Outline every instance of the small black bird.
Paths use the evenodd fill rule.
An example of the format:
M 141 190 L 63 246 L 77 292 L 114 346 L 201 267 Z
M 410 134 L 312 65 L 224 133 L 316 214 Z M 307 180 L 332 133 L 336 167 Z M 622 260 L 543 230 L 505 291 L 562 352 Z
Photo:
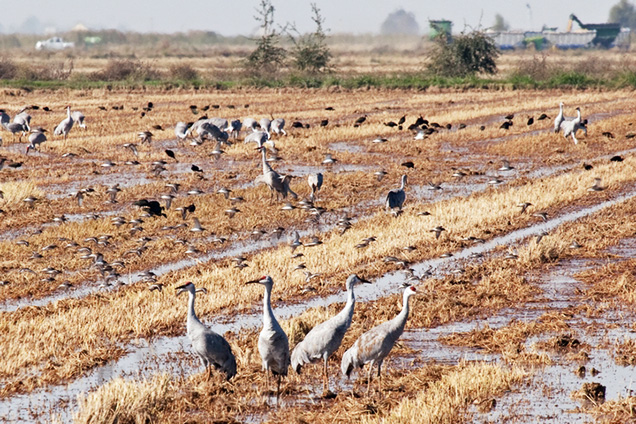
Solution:
M 508 114 L 510 115 L 506 115 L 505 118 L 505 119 L 509 120 L 512 120 L 514 118 L 514 114 Z
M 164 207 L 160 205 L 159 201 L 149 201 L 146 199 L 141 199 L 134 202 L 134 205 L 142 208 L 146 212 L 152 216 L 160 216 L 167 217 L 163 212 Z
M 292 123 L 292 127 L 295 128 L 303 128 L 304 126 L 300 121 L 296 121 Z
M 591 164 L 583 163 L 583 167 L 585 170 L 589 170 L 593 169 L 593 166 Z
M 321 127 L 323 127 L 327 126 L 329 122 L 328 119 L 323 119 L 320 124 Z
M 623 160 L 623 158 L 621 156 L 617 155 L 610 158 L 611 163 L 612 162 L 622 162 Z
M 414 163 L 412 161 L 408 161 L 401 164 L 401 166 L 403 166 L 407 168 L 414 168 Z
M 614 135 L 610 132 L 606 131 L 601 134 L 609 139 L 614 139 Z
M 527 122 L 528 127 L 529 126 L 533 124 L 534 122 L 534 118 L 532 117 L 530 117 Z
M 458 126 L 458 129 L 462 129 L 466 128 L 466 124 L 462 123 L 461 122 Z
M 536 119 L 539 120 L 543 120 L 549 118 L 549 116 L 544 113 L 543 113 Z
M 361 117 L 360 117 L 355 121 L 355 125 L 359 125 L 358 126 L 364 122 L 365 122 L 366 118 L 366 115 L 365 115 Z
M 200 109 L 205 112 L 206 111 L 208 111 L 210 107 L 209 105 L 206 105 L 202 108 Z
M 157 124 L 155 125 L 153 125 L 152 128 L 156 130 L 163 130 L 162 126 Z
M 175 156 L 175 154 L 172 150 L 168 149 L 165 150 L 166 155 L 175 160 L 176 161 L 178 161 Z
M 41 109 L 47 112 L 51 112 L 52 110 L 47 106 L 45 106 Z M 104 109 L 105 111 L 105 108 Z
M 505 121 L 504 124 L 503 122 L 499 128 L 502 129 L 508 130 L 513 124 L 511 121 Z
M 384 125 L 390 127 L 395 127 L 399 125 L 392 121 L 390 121 L 385 123 L 384 124 Z
M 329 111 L 333 111 L 334 109 L 333 107 L 329 106 L 330 107 L 326 107 L 325 110 Z
M 203 173 L 203 170 L 196 165 L 194 163 L 191 167 L 192 172 Z
M 404 123 L 406 119 L 406 115 L 404 115 L 399 119 L 398 124 L 399 125 L 405 124 Z

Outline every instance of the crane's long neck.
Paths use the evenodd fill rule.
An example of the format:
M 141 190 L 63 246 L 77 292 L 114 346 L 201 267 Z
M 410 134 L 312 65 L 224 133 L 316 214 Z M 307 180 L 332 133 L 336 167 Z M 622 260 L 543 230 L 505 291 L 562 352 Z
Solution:
M 355 300 L 354 287 L 352 284 L 352 286 L 348 288 L 347 295 L 347 302 L 342 312 L 346 317 L 348 325 L 351 323 L 353 316 L 355 304 Z
M 575 120 L 577 123 L 581 121 L 581 115 L 580 110 L 577 109 L 577 118 Z
M 195 313 L 194 307 L 195 301 L 195 293 L 193 292 L 189 292 L 188 310 L 187 323 L 187 331 L 190 332 L 192 331 L 192 326 L 196 323 L 200 323 L 199 319 L 198 318 Z
M 404 190 L 405 186 L 405 179 L 403 178 L 402 177 L 401 182 L 400 190 Z
M 397 327 L 400 334 L 403 332 L 409 313 L 409 297 L 408 295 L 404 295 L 403 302 L 403 306 L 402 310 L 398 316 L 394 319 Z
M 274 317 L 273 310 L 271 306 L 271 293 L 272 287 L 268 285 L 265 286 L 265 291 L 263 299 L 263 321 L 264 327 L 271 327 L 276 322 L 276 318 Z
M 266 150 L 263 144 L 261 147 L 262 158 L 263 174 L 265 174 L 272 170 L 271 169 L 271 168 L 267 162 L 266 157 Z
M 67 118 L 70 118 L 71 116 L 71 112 L 70 107 L 67 107 Z

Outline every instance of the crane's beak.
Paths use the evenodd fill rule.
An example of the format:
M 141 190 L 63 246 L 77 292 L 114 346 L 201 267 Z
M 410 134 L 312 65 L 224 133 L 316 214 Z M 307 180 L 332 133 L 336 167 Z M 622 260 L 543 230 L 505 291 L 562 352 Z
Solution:
M 245 283 L 245 285 L 249 284 L 260 283 L 260 279 L 256 279 L 258 280 L 252 280 Z
M 372 284 L 372 282 L 362 278 L 358 277 L 359 279 L 359 283 Z
M 188 290 L 186 288 L 187 284 L 185 284 L 176 288 L 176 295 L 178 296 L 182 293 Z

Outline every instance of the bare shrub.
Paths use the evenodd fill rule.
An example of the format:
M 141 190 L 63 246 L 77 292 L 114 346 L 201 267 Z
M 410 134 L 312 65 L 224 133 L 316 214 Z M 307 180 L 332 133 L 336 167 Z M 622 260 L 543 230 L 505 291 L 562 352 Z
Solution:
M 517 67 L 513 72 L 513 75 L 519 77 L 527 77 L 537 81 L 546 80 L 551 76 L 553 72 L 547 61 L 546 55 L 542 55 L 538 56 L 536 55 L 530 60 L 526 60 L 520 61 Z
M 199 78 L 199 74 L 191 65 L 187 64 L 178 64 L 170 66 L 168 73 L 169 78 L 175 80 L 179 80 L 188 81 L 195 80 Z
M 119 60 L 121 59 L 115 59 L 108 62 L 105 68 L 101 71 L 96 72 L 90 75 L 90 79 L 94 80 L 111 81 L 145 81 L 157 79 L 159 78 L 159 72 L 147 64 L 137 60 L 129 59 Z
M 14 79 L 17 74 L 17 67 L 10 59 L 2 58 L 0 60 L 0 79 Z

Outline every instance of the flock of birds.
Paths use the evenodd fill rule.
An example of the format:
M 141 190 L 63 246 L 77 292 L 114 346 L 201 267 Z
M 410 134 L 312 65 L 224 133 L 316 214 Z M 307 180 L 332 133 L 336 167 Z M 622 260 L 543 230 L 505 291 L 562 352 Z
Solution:
M 330 319 L 314 327 L 290 353 L 288 338 L 274 315 L 270 300 L 273 282 L 269 275 L 246 283 L 263 285 L 265 290 L 263 301 L 263 328 L 257 341 L 268 386 L 270 373 L 277 377 L 277 398 L 280 392 L 281 377 L 286 376 L 290 367 L 299 374 L 306 364 L 323 361 L 323 390 L 328 391 L 328 359 L 340 347 L 352 320 L 355 302 L 354 289 L 355 284 L 370 283 L 354 274 L 346 280 L 347 301 L 342 311 Z M 178 144 L 191 138 L 191 144 L 197 146 L 208 140 L 216 141 L 216 146 L 211 154 L 217 157 L 223 153 L 221 145 L 230 143 L 230 137 L 237 139 L 242 128 L 248 131 L 243 143 L 255 142 L 261 157 L 262 173 L 255 182 L 267 185 L 272 198 L 299 197 L 290 187 L 291 176 L 278 173 L 272 166 L 278 152 L 272 135 L 286 135 L 284 119 L 262 119 L 258 122 L 250 117 L 243 121 L 204 117 L 195 122 L 177 122 L 174 131 Z M 376 369 L 381 384 L 381 370 L 383 362 L 404 330 L 409 312 L 409 298 L 416 293 L 415 287 L 407 284 L 403 290 L 403 310 L 393 319 L 377 326 L 362 334 L 342 356 L 341 371 L 347 378 L 356 369 L 369 364 L 367 393 L 371 384 L 372 370 Z M 203 325 L 196 316 L 194 306 L 197 291 L 193 283 L 189 282 L 177 288 L 177 295 L 188 291 L 187 334 L 194 350 L 209 374 L 212 367 L 221 370 L 229 380 L 237 374 L 236 359 L 228 342 L 220 335 Z M 19 138 L 29 133 L 27 151 L 39 148 L 47 139 L 43 127 L 32 127 L 28 109 L 37 109 L 36 105 L 22 110 L 11 120 L 4 110 L 0 110 L 0 122 L 5 129 Z M 554 132 L 562 131 L 565 138 L 570 137 L 577 143 L 576 134 L 580 129 L 587 134 L 587 121 L 582 121 L 579 107 L 575 118 L 564 117 L 562 102 L 559 113 L 554 122 Z M 56 126 L 53 134 L 67 139 L 75 123 L 81 128 L 86 129 L 84 114 L 69 107 L 65 108 L 67 117 Z M 397 216 L 401 213 L 406 197 L 407 176 L 403 174 L 399 188 L 388 191 L 385 200 L 385 208 Z M 319 215 L 322 211 L 313 204 L 323 184 L 323 173 L 312 173 L 306 179 L 311 191 L 309 198 L 302 201 Z M 421 118 L 408 128 L 417 131 L 415 139 L 422 139 L 440 127 Z M 142 199 L 134 203 L 152 216 L 165 216 L 163 207 L 158 201 Z M 149 130 L 138 133 L 140 143 L 151 143 L 153 135 Z M 193 204 L 179 208 L 183 219 L 197 209 Z M 310 246 L 312 242 L 301 244 L 297 231 L 290 242 L 292 251 L 299 245 Z M 205 231 L 198 219 L 193 217 L 192 232 Z M 108 191 L 111 202 L 115 203 L 119 186 L 113 186 Z M 343 232 L 352 225 L 347 218 L 338 223 Z M 101 254 L 91 254 L 94 261 L 108 266 Z M 334 164 L 337 160 L 328 154 L 322 163 L 326 166 Z M 83 196 L 89 192 L 80 190 L 74 194 L 81 206 Z M 174 194 L 161 195 L 168 209 Z M 137 155 L 137 144 L 127 143 L 123 146 Z M 439 226 L 430 230 L 438 238 L 445 229 Z M 397 123 L 391 122 L 384 125 L 401 127 L 405 120 L 403 116 Z M 235 207 L 225 211 L 231 217 L 241 211 Z M 228 198 L 231 190 L 222 187 L 218 192 Z M 603 189 L 598 178 L 591 190 L 596 191 Z M 519 205 L 522 214 L 531 204 L 526 202 Z M 501 170 L 514 169 L 505 160 Z M 358 119 L 354 125 L 359 126 L 366 120 L 366 116 Z M 318 275 L 306 271 L 307 281 Z M 167 155 L 176 160 L 173 150 L 166 150 Z M 380 181 L 387 172 L 375 172 Z M 370 237 L 359 246 L 367 245 L 375 239 Z M 192 165 L 192 172 L 202 172 L 196 165 Z M 173 192 L 178 191 L 178 184 L 171 184 Z M 304 124 L 295 122 L 292 127 L 304 127 Z M 149 101 L 146 111 L 152 110 L 153 106 Z M 431 189 L 440 189 L 439 185 L 431 184 Z M 150 287 L 161 291 L 160 284 Z M 506 119 L 512 126 L 512 115 Z M 329 125 L 325 119 L 320 126 Z M 317 238 L 312 243 L 321 244 Z M 294 207 L 287 203 L 284 207 Z M 37 199 L 30 199 L 31 204 Z M 164 165 L 159 163 L 157 169 Z
M 266 373 L 266 386 L 269 391 L 269 373 L 277 377 L 276 397 L 279 398 L 281 378 L 287 375 L 289 366 L 299 375 L 304 365 L 321 361 L 323 365 L 323 393 L 329 393 L 328 372 L 328 360 L 333 353 L 338 350 L 352 322 L 355 304 L 354 285 L 369 282 L 352 273 L 346 281 L 347 301 L 343 309 L 336 315 L 312 328 L 290 353 L 288 337 L 276 319 L 271 304 L 272 279 L 269 275 L 245 284 L 260 284 L 264 286 L 263 309 L 263 326 L 258 339 L 258 348 L 262 361 L 262 366 Z M 403 332 L 409 313 L 409 298 L 416 293 L 416 288 L 408 284 L 404 284 L 403 309 L 396 317 L 377 326 L 362 334 L 343 355 L 341 363 L 342 374 L 349 377 L 356 368 L 362 369 L 366 364 L 370 364 L 368 374 L 367 395 L 371 386 L 372 372 L 376 368 L 381 388 L 381 368 L 384 361 Z M 187 291 L 189 295 L 187 322 L 187 335 L 191 342 L 193 350 L 199 357 L 209 376 L 213 367 L 223 372 L 228 380 L 235 376 L 237 372 L 236 359 L 228 342 L 220 335 L 203 325 L 196 316 L 194 308 L 196 289 L 191 281 L 177 288 L 177 295 Z

